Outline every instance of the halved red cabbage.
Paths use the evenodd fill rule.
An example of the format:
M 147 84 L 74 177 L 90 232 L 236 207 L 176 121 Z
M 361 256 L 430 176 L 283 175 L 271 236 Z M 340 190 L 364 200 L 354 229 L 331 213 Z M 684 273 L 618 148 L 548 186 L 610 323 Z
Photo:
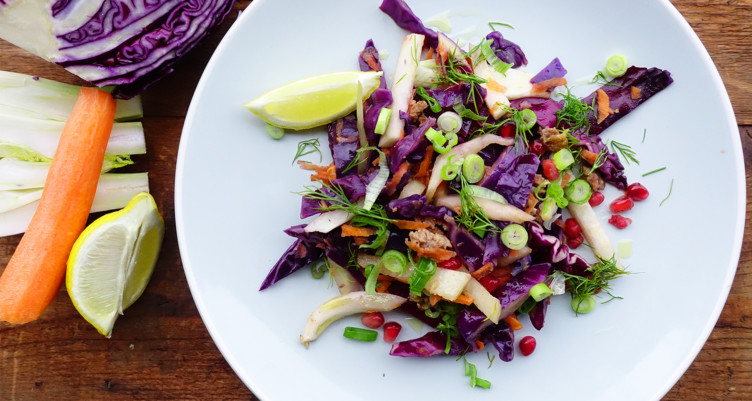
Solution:
M 306 233 L 303 229 L 304 225 L 291 226 L 285 233 L 296 238 L 295 242 L 286 250 L 267 275 L 260 287 L 260 291 L 265 289 L 323 256 L 324 250 L 316 245 L 323 241 L 323 236 L 319 233 Z
M 357 173 L 357 169 L 351 169 L 344 173 L 345 168 L 351 163 L 355 156 L 359 147 L 359 134 L 357 126 L 357 119 L 354 114 L 350 114 L 333 122 L 328 125 L 328 133 L 329 145 L 336 171 L 338 177 Z
M 378 142 L 378 138 L 374 131 L 382 108 L 387 107 L 392 103 L 391 91 L 387 87 L 385 78 L 382 74 L 380 78 L 380 85 L 369 97 L 364 103 L 364 128 L 369 145 L 376 146 Z M 366 44 L 364 49 L 360 54 L 358 60 L 361 71 L 382 71 L 382 67 L 379 58 L 379 54 L 373 42 L 370 38 Z
M 532 325 L 536 330 L 540 330 L 543 328 L 545 321 L 545 317 L 549 301 L 549 299 L 547 299 L 537 302 L 533 309 L 528 313 Z
M 210 29 L 219 24 L 232 8 L 234 0 L 190 0 L 186 1 L 166 0 L 143 1 L 103 0 L 79 1 L 58 0 L 53 2 L 44 0 L 22 0 L 39 4 L 34 6 L 15 7 L 15 3 L 0 2 L 0 37 L 38 56 L 62 66 L 71 72 L 99 87 L 114 86 L 112 93 L 117 98 L 130 98 L 171 72 L 174 65 L 204 37 Z
M 387 204 L 386 211 L 387 215 L 391 218 L 400 219 L 412 219 L 417 216 L 432 217 L 441 220 L 447 215 L 452 216 L 451 210 L 443 206 L 438 206 L 427 204 L 427 199 L 425 196 L 416 194 L 402 199 L 393 199 Z
M 545 67 L 533 77 L 530 81 L 532 83 L 536 83 L 544 81 L 555 78 L 563 78 L 567 74 L 567 70 L 563 66 L 557 56 Z

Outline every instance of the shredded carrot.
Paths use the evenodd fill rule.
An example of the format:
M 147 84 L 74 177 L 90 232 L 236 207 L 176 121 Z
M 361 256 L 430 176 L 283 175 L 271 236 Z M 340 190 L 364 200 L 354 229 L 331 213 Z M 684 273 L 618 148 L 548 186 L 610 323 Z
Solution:
M 421 162 L 419 166 L 418 171 L 415 176 L 416 179 L 422 180 L 424 184 L 428 184 L 427 183 L 429 177 L 428 173 L 432 162 L 433 152 L 433 146 L 427 146 L 426 153 L 424 158 Z
M 426 257 L 435 261 L 440 262 L 453 258 L 457 254 L 453 251 L 441 248 L 435 248 L 429 249 L 421 247 L 414 242 L 410 240 L 406 240 L 405 242 L 408 247 L 415 252 L 421 257 Z
M 355 245 L 357 245 L 358 246 L 367 244 L 369 241 L 367 237 L 362 237 L 353 237 L 354 246 Z
M 388 276 L 379 276 L 378 280 L 378 284 L 376 287 L 376 291 L 382 293 L 386 293 L 389 287 L 393 280 Z
M 614 112 L 610 107 L 610 100 L 606 92 L 601 89 L 596 90 L 597 96 L 597 119 L 596 123 L 599 124 Z
M 525 211 L 526 213 L 531 214 L 531 213 L 537 204 L 538 202 L 537 198 L 531 193 L 528 198 L 527 207 Z
M 329 184 L 332 180 L 336 179 L 336 169 L 333 162 L 326 166 L 317 165 L 309 162 L 303 161 L 298 161 L 299 166 L 304 170 L 313 171 L 315 172 L 310 177 L 310 181 L 321 181 L 325 183 L 325 184 Z
M 477 279 L 482 277 L 486 275 L 492 271 L 494 266 L 493 265 L 493 264 L 489 262 L 484 265 L 480 268 L 475 271 L 470 273 L 472 277 Z
M 574 178 L 576 178 L 568 171 L 567 170 L 561 178 L 561 186 L 562 188 L 566 188 L 566 187 L 570 181 Z
M 476 340 L 476 346 L 478 350 L 478 351 L 482 351 L 484 348 L 485 344 L 479 340 Z
M 546 80 L 533 84 L 532 93 L 542 93 L 557 87 L 562 86 L 567 84 L 567 80 L 564 78 L 553 78 Z
M 516 318 L 515 314 L 510 314 L 510 315 L 504 318 L 503 320 L 515 331 L 522 329 L 522 325 Z
M 595 153 L 586 149 L 583 149 L 580 154 L 581 154 L 582 158 L 591 165 L 594 165 L 599 155 Z
M 346 237 L 367 237 L 375 234 L 375 229 L 371 228 L 363 227 L 356 227 L 346 223 L 347 224 L 342 224 L 341 228 L 342 232 L 341 236 Z
M 396 189 L 403 177 L 406 172 L 408 171 L 409 165 L 407 162 L 403 162 L 398 169 L 393 175 L 390 181 L 386 184 L 386 188 L 388 195 L 393 195 Z
M 474 301 L 474 297 L 471 296 L 466 294 L 461 294 L 453 301 L 452 302 L 464 305 L 472 305 Z
M 640 88 L 633 86 L 630 89 L 630 95 L 631 99 L 635 100 L 639 99 L 642 95 L 642 91 Z
M 501 93 L 505 93 L 507 90 L 507 88 L 496 81 L 492 79 L 488 79 L 488 81 L 486 84 L 487 88 L 490 90 Z
M 66 266 L 71 249 L 87 223 L 101 172 L 105 151 L 113 124 L 116 102 L 109 93 L 93 88 L 81 88 L 73 110 L 63 129 L 56 151 L 52 160 L 38 207 L 25 233 L 0 278 L 0 320 L 15 324 L 23 324 L 37 319 L 44 311 L 58 293 L 61 282 L 66 272 Z
M 429 60 L 433 57 L 434 53 L 433 48 L 429 48 L 429 49 L 425 58 L 425 60 Z
M 429 303 L 431 306 L 435 306 L 438 302 L 442 300 L 443 298 L 438 295 L 432 294 L 429 297 Z
M 422 221 L 400 220 L 396 220 L 393 224 L 398 228 L 404 230 L 417 230 L 430 227 L 429 223 Z

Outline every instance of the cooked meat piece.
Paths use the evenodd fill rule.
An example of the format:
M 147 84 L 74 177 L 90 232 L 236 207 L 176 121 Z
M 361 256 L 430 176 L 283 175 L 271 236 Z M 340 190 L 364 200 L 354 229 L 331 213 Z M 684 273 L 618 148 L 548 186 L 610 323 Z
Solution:
M 583 167 L 583 172 L 585 175 L 587 181 L 590 185 L 593 191 L 600 191 L 605 189 L 605 182 L 604 180 L 597 171 L 591 171 L 591 169 L 587 167 Z
M 411 121 L 416 121 L 420 122 L 421 118 L 424 120 L 426 119 L 425 115 L 423 114 L 424 110 L 428 108 L 427 101 L 421 100 L 416 102 L 411 103 L 408 107 L 408 113 L 410 117 Z
M 552 152 L 556 152 L 568 146 L 568 140 L 566 131 L 560 131 L 555 128 L 547 127 L 539 130 L 542 139 L 547 149 Z

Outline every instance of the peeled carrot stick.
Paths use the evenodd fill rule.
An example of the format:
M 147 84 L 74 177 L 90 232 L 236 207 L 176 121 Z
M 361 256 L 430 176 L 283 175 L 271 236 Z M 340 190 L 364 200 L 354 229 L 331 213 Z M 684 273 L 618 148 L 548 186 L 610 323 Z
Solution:
M 37 319 L 51 302 L 57 293 L 66 271 L 66 263 L 74 243 L 85 227 L 90 211 L 101 171 L 105 150 L 113 124 L 116 102 L 109 93 L 93 88 L 82 88 L 74 108 L 62 132 L 56 152 L 53 158 L 37 210 L 18 246 L 0 278 L 0 320 L 15 324 L 26 323 Z

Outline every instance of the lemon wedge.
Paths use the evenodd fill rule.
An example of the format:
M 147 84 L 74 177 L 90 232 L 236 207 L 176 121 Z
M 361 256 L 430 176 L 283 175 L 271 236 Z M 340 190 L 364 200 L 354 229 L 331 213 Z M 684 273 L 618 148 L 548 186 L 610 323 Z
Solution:
M 135 195 L 125 208 L 102 216 L 89 225 L 82 233 L 73 246 L 67 265 L 66 280 L 66 287 L 73 304 L 80 314 L 103 335 L 110 337 L 117 317 L 140 297 L 149 281 L 156 263 L 164 234 L 164 221 L 160 215 L 153 197 L 148 193 L 142 192 Z
M 357 102 L 363 102 L 379 85 L 383 72 L 344 71 L 325 74 L 301 79 L 272 90 L 245 105 L 245 107 L 269 124 L 283 128 L 297 130 L 310 128 L 327 124 L 344 116 L 355 110 Z M 361 87 L 361 97 L 358 98 L 358 83 Z

